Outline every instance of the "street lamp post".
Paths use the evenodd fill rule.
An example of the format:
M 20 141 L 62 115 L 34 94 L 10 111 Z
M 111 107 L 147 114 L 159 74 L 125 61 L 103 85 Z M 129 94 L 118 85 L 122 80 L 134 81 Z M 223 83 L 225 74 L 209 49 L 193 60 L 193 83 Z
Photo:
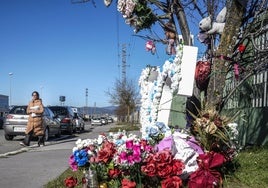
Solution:
M 12 90 L 11 81 L 13 73 L 11 72 L 9 73 L 10 87 L 10 91 L 9 102 L 9 106 L 13 105 L 12 104 Z
M 41 93 L 40 91 L 41 96 L 40 94 L 41 98 L 43 98 L 42 93 L 43 95 L 42 91 L 43 93 L 43 88 L 45 87 L 41 86 L 40 87 Z

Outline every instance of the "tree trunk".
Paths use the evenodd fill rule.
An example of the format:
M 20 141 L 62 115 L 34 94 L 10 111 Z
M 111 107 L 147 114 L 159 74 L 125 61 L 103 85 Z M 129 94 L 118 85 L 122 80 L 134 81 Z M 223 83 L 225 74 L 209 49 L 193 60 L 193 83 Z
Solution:
M 224 55 L 222 56 L 232 57 L 233 51 L 234 46 L 236 41 L 236 37 L 239 31 L 244 13 L 245 10 L 237 1 L 233 0 L 227 10 L 228 13 L 226 19 L 224 31 L 223 31 L 218 49 L 214 55 L 212 69 L 212 73 L 211 75 L 207 93 L 207 105 L 212 107 L 213 106 L 219 110 L 223 107 L 222 104 L 223 91 L 227 74 L 228 67 L 231 62 L 219 58 L 215 58 L 215 56 Z
M 187 21 L 185 13 L 183 8 L 180 3 L 181 2 L 177 0 L 173 0 L 177 3 L 174 3 L 175 14 L 177 18 L 178 24 L 180 28 L 182 34 L 183 40 L 185 45 L 192 45 L 190 33 L 190 31 Z

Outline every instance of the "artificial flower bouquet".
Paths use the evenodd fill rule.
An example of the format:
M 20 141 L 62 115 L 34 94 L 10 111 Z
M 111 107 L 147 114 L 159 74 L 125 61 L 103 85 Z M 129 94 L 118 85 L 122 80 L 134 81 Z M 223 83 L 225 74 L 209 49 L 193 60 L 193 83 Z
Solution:
M 121 131 L 116 133 L 102 134 L 95 139 L 78 139 L 69 160 L 70 167 L 75 171 L 81 168 L 87 171 L 92 170 L 96 172 L 99 187 L 124 188 L 175 188 L 182 187 L 197 188 L 218 187 L 222 186 L 223 177 L 226 172 L 228 163 L 232 163 L 235 156 L 238 150 L 235 140 L 237 133 L 235 123 L 230 123 L 213 111 L 206 111 L 196 118 L 190 130 L 183 129 L 179 130 L 172 129 L 160 122 L 155 122 L 155 124 L 145 129 L 144 137 L 141 138 L 136 135 Z M 70 179 L 72 187 L 80 183 L 69 177 L 66 180 Z M 88 183 L 84 177 L 81 181 L 84 184 Z

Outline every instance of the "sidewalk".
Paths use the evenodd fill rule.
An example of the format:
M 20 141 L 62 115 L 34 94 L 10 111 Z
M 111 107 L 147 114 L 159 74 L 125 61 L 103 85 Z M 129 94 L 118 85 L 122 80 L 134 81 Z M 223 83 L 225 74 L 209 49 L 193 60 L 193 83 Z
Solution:
M 15 188 L 40 188 L 47 184 L 50 181 L 54 179 L 63 173 L 68 167 L 68 159 L 71 154 L 73 145 L 74 147 L 74 139 L 72 142 L 68 142 L 59 144 L 50 145 L 40 148 L 31 148 L 26 152 L 20 153 L 16 155 L 11 155 L 4 158 L 0 158 L 0 187 Z

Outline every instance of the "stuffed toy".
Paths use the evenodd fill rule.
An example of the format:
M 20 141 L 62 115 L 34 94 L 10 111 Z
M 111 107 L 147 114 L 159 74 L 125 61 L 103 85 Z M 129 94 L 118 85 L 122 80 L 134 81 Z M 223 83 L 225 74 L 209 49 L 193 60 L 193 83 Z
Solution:
M 168 44 L 166 49 L 166 53 L 169 55 L 175 55 L 176 53 L 176 33 L 172 30 L 169 28 L 174 28 L 172 24 L 171 23 L 168 23 L 164 26 L 166 26 L 165 29 L 165 35 L 167 40 L 167 44 Z
M 104 0 L 104 3 L 106 7 L 109 7 L 112 2 L 112 0 Z
M 226 14 L 227 10 L 225 6 L 219 13 L 216 18 L 216 21 L 213 21 L 211 16 L 204 18 L 199 22 L 199 27 L 201 30 L 202 31 L 206 31 L 206 33 L 210 35 L 215 34 L 222 34 L 225 24 L 225 22 Z

